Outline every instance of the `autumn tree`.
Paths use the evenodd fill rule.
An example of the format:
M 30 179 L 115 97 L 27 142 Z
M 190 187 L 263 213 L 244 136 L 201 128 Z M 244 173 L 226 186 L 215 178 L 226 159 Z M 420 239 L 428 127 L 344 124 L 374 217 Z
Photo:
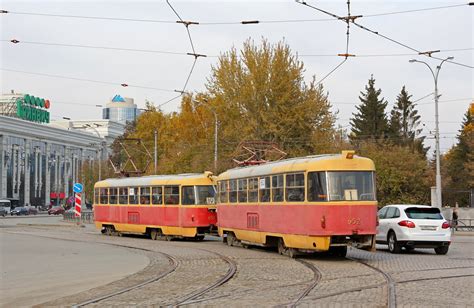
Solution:
M 465 205 L 469 203 L 469 190 L 474 188 L 473 177 L 473 172 L 474 136 L 474 123 L 473 104 L 466 113 L 458 136 L 456 145 L 451 148 L 444 158 L 444 161 L 446 165 L 445 190 L 443 201 L 450 205 L 454 205 L 456 201 L 461 205 Z
M 253 40 L 248 39 L 244 44 L 240 53 L 234 48 L 220 56 L 217 65 L 213 67 L 211 76 L 208 80 L 206 86 L 210 97 L 209 102 L 218 113 L 221 124 L 221 138 L 227 141 L 224 156 L 230 159 L 231 153 L 239 142 L 245 140 L 262 140 L 275 142 L 281 145 L 290 156 L 295 156 L 328 151 L 331 146 L 334 135 L 334 116 L 330 111 L 330 104 L 322 86 L 315 83 L 314 77 L 308 85 L 303 78 L 304 68 L 303 63 L 292 53 L 288 45 L 284 42 L 271 44 L 263 38 L 261 45 L 256 45 Z
M 422 129 L 418 128 L 421 122 L 420 119 L 421 117 L 415 107 L 417 106 L 411 100 L 412 95 L 409 95 L 404 86 L 401 91 L 391 112 L 389 127 L 389 136 L 393 143 L 400 145 L 409 147 L 413 151 L 417 151 L 426 155 L 427 150 L 423 146 L 424 137 L 419 137 Z
M 376 172 L 377 196 L 380 206 L 397 203 L 418 204 L 429 204 L 430 200 L 430 186 L 431 180 L 429 167 L 423 154 L 417 152 L 413 153 L 410 149 L 404 146 L 395 145 L 388 141 L 382 141 L 374 143 L 368 140 L 360 142 L 359 153 L 360 155 L 371 158 L 375 162 Z
M 365 88 L 365 92 L 360 92 L 359 100 L 362 101 L 360 105 L 356 106 L 357 112 L 351 120 L 352 131 L 351 136 L 352 140 L 374 139 L 377 140 L 385 137 L 388 129 L 388 122 L 385 110 L 387 103 L 384 98 L 380 98 L 381 93 L 381 89 L 375 89 L 375 80 L 372 75 Z

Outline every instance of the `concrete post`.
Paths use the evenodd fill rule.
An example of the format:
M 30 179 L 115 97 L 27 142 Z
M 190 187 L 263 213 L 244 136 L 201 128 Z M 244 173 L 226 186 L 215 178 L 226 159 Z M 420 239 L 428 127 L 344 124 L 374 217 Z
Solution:
M 30 205 L 31 205 L 30 190 L 31 179 L 30 175 L 30 171 L 31 147 L 31 139 L 25 139 L 25 146 L 24 153 L 22 161 L 24 173 L 24 203 Z

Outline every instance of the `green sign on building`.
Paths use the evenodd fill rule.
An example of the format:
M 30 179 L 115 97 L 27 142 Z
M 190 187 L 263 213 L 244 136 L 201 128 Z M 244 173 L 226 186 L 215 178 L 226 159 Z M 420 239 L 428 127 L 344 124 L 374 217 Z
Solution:
M 26 94 L 22 97 L 18 98 L 16 103 L 17 109 L 17 116 L 22 119 L 34 122 L 43 123 L 50 123 L 50 113 L 46 109 L 50 109 L 50 104 L 49 100 L 47 100 Z

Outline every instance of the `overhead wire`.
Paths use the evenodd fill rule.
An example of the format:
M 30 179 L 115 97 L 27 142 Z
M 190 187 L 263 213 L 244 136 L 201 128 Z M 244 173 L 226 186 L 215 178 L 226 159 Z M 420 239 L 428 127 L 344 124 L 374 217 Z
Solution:
M 431 56 L 431 53 L 425 53 L 421 51 L 406 44 L 391 38 L 367 27 L 360 24 L 355 21 L 353 18 L 350 22 L 361 29 L 376 35 L 392 42 L 407 49 L 411 50 L 415 52 L 419 55 L 421 55 L 439 60 L 445 60 L 443 59 Z M 296 2 L 303 5 L 323 13 L 346 23 L 346 19 L 335 14 L 309 4 L 306 1 L 296 0 Z M 470 68 L 474 68 L 473 66 L 471 66 L 457 62 L 447 60 L 446 62 Z M 471 3 L 462 5 L 471 5 Z M 363 15 L 359 15 L 358 17 L 363 17 Z
M 78 44 L 72 44 L 60 43 L 19 40 L 15 38 L 16 39 L 0 39 L 0 42 L 10 43 L 17 44 L 25 44 L 40 45 L 49 46 L 70 47 L 75 48 L 98 49 L 132 52 L 152 53 L 165 54 L 185 56 L 189 56 L 191 54 L 184 52 L 180 52 L 160 50 L 150 49 L 124 48 L 119 47 L 103 46 L 92 45 Z M 418 55 L 418 53 L 402 53 L 400 54 L 365 54 L 351 55 L 354 57 L 391 57 L 408 56 L 412 57 Z M 333 54 L 298 54 L 299 57 L 340 57 L 340 55 L 335 53 Z M 439 50 L 439 52 L 458 52 L 465 51 L 474 50 L 474 48 L 461 48 L 457 49 L 453 49 Z M 205 58 L 217 58 L 219 55 L 206 55 Z
M 16 15 L 25 15 L 45 17 L 71 18 L 78 19 L 104 20 L 117 21 L 143 22 L 172 24 L 176 21 L 168 20 L 144 19 L 112 17 L 94 16 L 80 15 L 58 14 L 44 13 L 1 10 L 0 13 Z M 287 23 L 310 22 L 317 22 L 334 21 L 334 19 L 284 19 L 280 20 L 249 20 L 233 21 L 201 22 L 200 25 L 240 25 L 266 23 Z M 368 18 L 392 15 L 409 13 L 427 11 L 452 8 L 470 5 L 470 3 L 464 3 L 460 4 L 450 5 L 444 6 L 432 7 L 400 11 L 388 12 L 364 15 L 363 16 L 364 18 Z
M 174 90 L 146 86 L 123 83 L 105 81 L 90 79 L 74 77 L 52 74 L 33 72 L 27 71 L 17 70 L 1 67 L 0 68 L 1 71 L 6 71 L 10 72 L 26 74 L 42 76 L 56 78 L 71 80 L 81 81 L 95 83 L 111 85 L 126 87 L 155 90 L 166 92 L 174 92 Z

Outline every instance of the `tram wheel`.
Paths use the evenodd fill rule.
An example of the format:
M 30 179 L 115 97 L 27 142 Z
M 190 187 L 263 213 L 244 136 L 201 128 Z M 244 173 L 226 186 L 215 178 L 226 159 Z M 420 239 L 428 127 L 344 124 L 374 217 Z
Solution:
M 329 254 L 334 256 L 337 257 L 342 258 L 346 257 L 347 253 L 347 246 L 334 246 L 329 248 Z
M 106 226 L 106 229 L 105 234 L 109 236 L 112 236 L 114 231 L 113 227 L 111 226 Z
M 228 233 L 227 236 L 227 245 L 229 246 L 233 246 L 236 240 L 234 234 L 232 233 Z
M 152 229 L 150 233 L 150 236 L 151 240 L 157 240 L 158 238 L 158 233 L 156 229 Z
M 296 255 L 296 250 L 293 248 L 289 248 L 285 246 L 284 241 L 281 237 L 278 242 L 278 253 L 282 255 L 285 255 L 291 258 L 294 258 Z

